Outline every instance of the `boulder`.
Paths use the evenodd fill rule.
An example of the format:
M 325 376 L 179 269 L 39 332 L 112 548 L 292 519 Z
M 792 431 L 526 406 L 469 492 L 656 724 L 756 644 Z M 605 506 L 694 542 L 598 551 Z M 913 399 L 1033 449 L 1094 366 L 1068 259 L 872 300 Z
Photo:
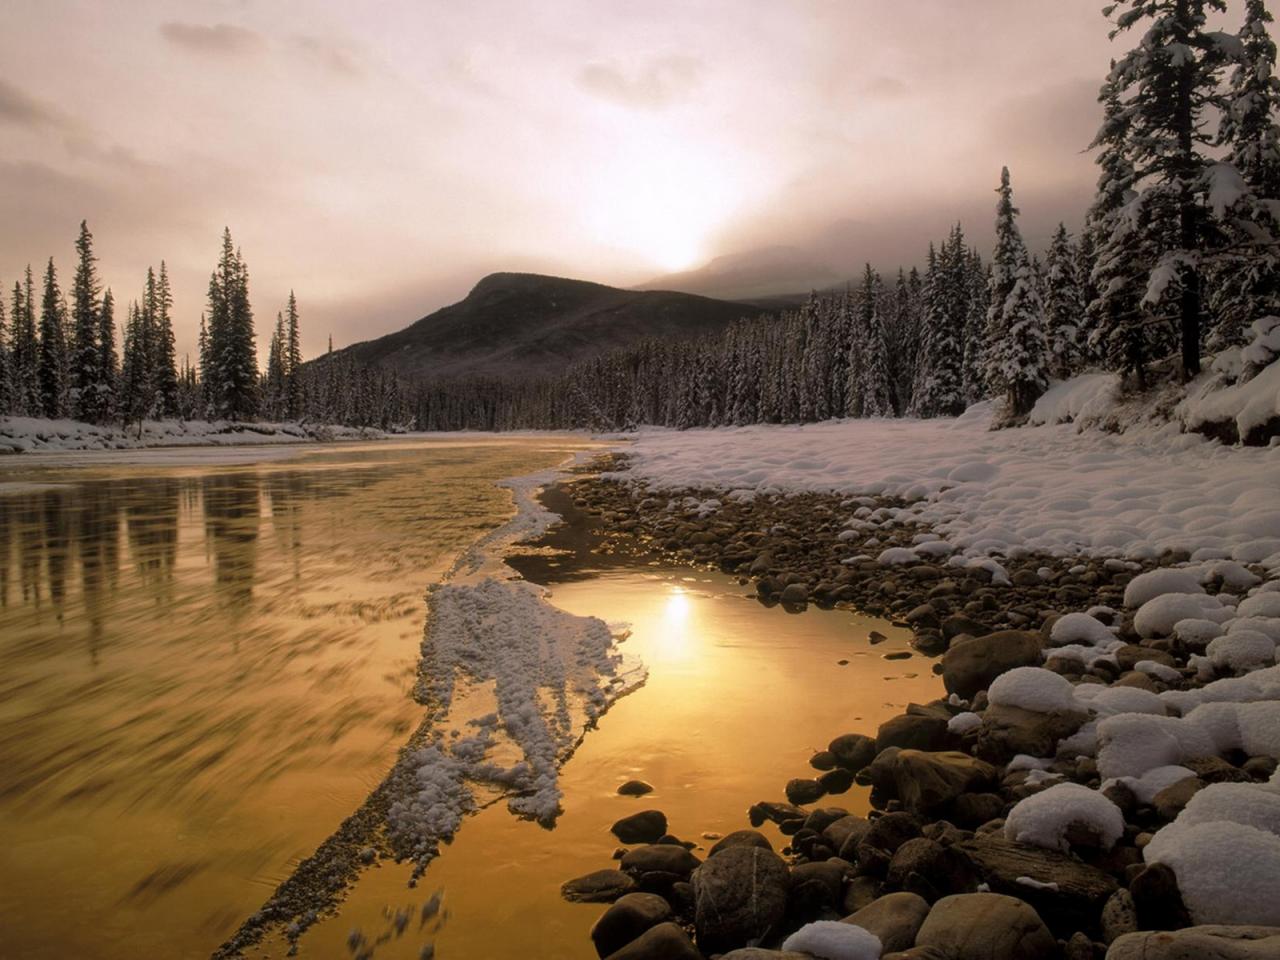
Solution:
M 866 907 L 845 918 L 842 922 L 859 926 L 869 931 L 880 939 L 884 953 L 909 949 L 915 942 L 917 932 L 930 911 L 929 904 L 921 897 L 911 892 L 898 892 L 883 896 Z
M 1168 865 L 1161 863 L 1152 863 L 1141 868 L 1133 877 L 1129 884 L 1129 890 L 1134 904 L 1138 930 L 1174 930 L 1191 926 L 1191 918 L 1181 896 L 1174 871 Z
M 984 834 L 955 844 L 954 849 L 969 859 L 981 879 L 995 893 L 1005 894 L 1025 901 L 1032 906 L 1055 933 L 1065 938 L 1078 930 L 1093 931 L 1104 904 L 1118 888 L 1118 882 L 1110 875 L 1061 852 L 1017 843 L 995 834 Z
M 623 896 L 636 890 L 635 880 L 629 874 L 613 869 L 605 869 L 590 873 L 566 882 L 561 886 L 561 897 L 570 902 L 595 903 L 611 903 Z
M 610 831 L 623 843 L 629 844 L 642 843 L 656 843 L 667 831 L 667 817 L 659 810 L 644 810 L 623 818 L 613 824 Z
M 1003 764 L 1019 753 L 1038 757 L 1054 755 L 1058 741 L 1075 733 L 1089 719 L 1084 711 L 1033 711 L 1013 706 L 996 704 L 990 706 L 984 711 L 976 746 L 977 755 L 993 763 Z
M 1018 630 L 1003 630 L 980 637 L 956 638 L 942 658 L 942 674 L 945 688 L 950 693 L 969 699 L 988 686 L 1000 674 L 1019 666 L 1039 666 L 1044 640 L 1038 633 Z
M 984 761 L 957 751 L 930 752 L 915 750 L 890 748 L 879 755 L 873 763 L 862 771 L 859 779 L 874 785 L 877 794 L 898 799 L 908 811 L 925 816 L 944 810 L 962 795 L 973 792 L 984 792 L 995 783 L 997 770 Z
M 877 753 L 874 739 L 863 734 L 851 733 L 835 738 L 829 745 L 828 750 L 838 766 L 856 774 L 873 760 Z
M 883 876 L 886 871 L 894 853 L 907 841 L 920 835 L 921 822 L 909 812 L 899 811 L 886 814 L 870 821 L 870 825 L 859 841 L 855 850 L 849 851 L 847 843 L 840 853 L 847 860 L 851 852 L 860 872 Z
M 687 879 L 700 864 L 699 859 L 682 846 L 671 844 L 653 844 L 635 848 L 629 851 L 622 857 L 621 867 L 624 872 L 633 876 L 649 873 L 661 873 L 670 874 Z
M 1127 889 L 1121 887 L 1105 902 L 1101 916 L 1102 939 L 1108 945 L 1121 936 L 1138 930 L 1136 910 L 1133 898 Z
M 651 928 L 627 945 L 608 956 L 607 960 L 702 960 L 702 954 L 694 947 L 687 934 L 677 924 L 670 922 L 665 922 Z
M 646 782 L 638 779 L 633 779 L 625 782 L 618 787 L 617 794 L 625 796 L 641 796 L 652 792 L 654 788 Z
M 854 815 L 848 815 L 829 824 L 822 832 L 822 836 L 837 853 L 842 850 L 846 842 L 855 836 L 854 845 L 864 836 L 870 825 L 865 818 Z
M 710 849 L 707 857 L 712 857 L 723 851 L 734 847 L 745 846 L 756 847 L 772 851 L 772 846 L 769 840 L 762 834 L 755 830 L 738 830 L 728 834 L 716 842 Z
M 1272 960 L 1280 956 L 1280 928 L 1248 926 L 1206 926 L 1188 927 L 1179 931 L 1138 932 L 1125 934 L 1112 943 L 1106 955 L 1107 960 Z
M 759 942 L 778 927 L 786 914 L 790 877 L 786 863 L 773 852 L 752 846 L 741 846 L 727 849 L 710 858 L 695 871 L 692 878 L 695 898 L 695 927 L 700 948 L 708 954 L 727 951 Z
M 946 897 L 933 906 L 916 936 L 916 947 L 935 948 L 946 956 L 967 960 L 1045 960 L 1058 954 L 1057 942 L 1034 909 L 1019 899 L 994 893 L 972 893 Z
M 950 894 L 973 892 L 977 886 L 975 874 L 967 859 L 953 849 L 926 837 L 917 837 L 903 843 L 893 855 L 889 864 L 886 882 L 888 887 L 913 893 L 932 903 Z
M 632 942 L 651 928 L 670 919 L 672 914 L 671 906 L 661 897 L 647 893 L 633 893 L 621 896 L 597 921 L 589 932 L 599 957 L 606 957 Z
M 786 782 L 785 793 L 789 802 L 796 805 L 810 804 L 822 798 L 826 792 L 822 785 L 815 779 L 803 778 L 796 778 Z
M 875 742 L 877 753 L 891 746 L 916 750 L 934 750 L 944 745 L 947 737 L 947 720 L 932 716 L 913 715 L 908 713 L 894 717 L 879 726 Z

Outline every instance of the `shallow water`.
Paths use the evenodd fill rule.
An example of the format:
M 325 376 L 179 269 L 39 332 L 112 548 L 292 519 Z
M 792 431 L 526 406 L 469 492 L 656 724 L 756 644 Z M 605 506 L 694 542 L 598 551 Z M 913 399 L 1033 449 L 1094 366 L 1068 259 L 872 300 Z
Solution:
M 511 496 L 493 481 L 553 465 L 583 442 L 543 439 L 475 442 L 415 441 L 279 450 L 148 451 L 135 454 L 13 458 L 0 465 L 0 875 L 0 957 L 206 957 L 376 786 L 422 713 L 410 697 L 424 617 L 423 592 L 461 550 L 507 518 Z
M 711 846 L 702 833 L 723 834 L 749 826 L 745 808 L 755 800 L 781 800 L 787 779 L 814 775 L 806 759 L 840 732 L 869 732 L 913 701 L 933 700 L 942 689 L 926 658 L 885 661 L 884 654 L 908 651 L 909 632 L 845 611 L 810 610 L 800 615 L 762 606 L 729 577 L 658 567 L 607 571 L 595 578 L 553 585 L 551 601 L 569 612 L 631 622 L 634 631 L 623 647 L 646 661 L 650 681 L 611 708 L 562 769 L 563 814 L 552 831 L 512 817 L 500 802 L 466 821 L 456 840 L 429 867 L 416 889 L 407 889 L 408 868 L 387 864 L 367 871 L 337 916 L 314 927 L 301 941 L 301 957 L 347 956 L 349 937 L 357 930 L 377 958 L 418 958 L 429 943 L 440 960 L 524 960 L 531 957 L 594 958 L 588 930 L 604 906 L 565 903 L 557 892 L 563 880 L 612 865 L 611 823 L 629 813 L 653 807 L 665 811 L 673 834 Z M 858 787 L 822 802 L 864 813 L 869 807 L 866 789 Z M 657 788 L 645 798 L 620 798 L 615 788 L 634 776 Z M 422 908 L 439 889 L 445 917 L 421 922 Z M 278 940 L 251 955 L 278 957 L 286 951 Z M 878 629 L 889 639 L 872 645 L 868 633 Z M 399 934 L 392 919 L 398 911 L 408 922 Z M 786 841 L 770 826 L 765 827 L 779 849 Z

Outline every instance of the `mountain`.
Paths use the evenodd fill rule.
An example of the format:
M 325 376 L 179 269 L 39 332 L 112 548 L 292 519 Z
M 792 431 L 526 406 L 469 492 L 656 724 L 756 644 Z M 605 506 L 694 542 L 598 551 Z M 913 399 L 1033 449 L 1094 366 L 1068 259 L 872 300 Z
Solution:
M 636 289 L 658 289 L 677 290 L 724 299 L 744 301 L 759 301 L 781 294 L 806 294 L 813 289 L 824 289 L 840 284 L 844 278 L 837 270 L 801 249 L 787 246 L 773 246 L 721 256 L 694 270 L 662 276 L 640 285 Z
M 349 346 L 339 353 L 364 363 L 389 367 L 407 377 L 435 379 L 474 375 L 554 374 L 578 360 L 650 337 L 679 338 L 720 330 L 735 320 L 766 312 L 761 306 L 723 301 L 679 292 L 624 290 L 586 281 L 523 273 L 497 273 L 484 277 L 462 301 L 443 308 L 390 335 Z

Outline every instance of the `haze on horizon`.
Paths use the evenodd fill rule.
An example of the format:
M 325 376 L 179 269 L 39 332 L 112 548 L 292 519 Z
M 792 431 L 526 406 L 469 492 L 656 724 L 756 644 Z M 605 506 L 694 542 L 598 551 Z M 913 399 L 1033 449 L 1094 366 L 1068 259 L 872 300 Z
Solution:
M 1097 176 L 1086 147 L 1097 125 L 1096 90 L 1113 51 L 1098 0 L 924 0 L 908 5 L 862 0 L 803 0 L 744 7 L 730 0 L 661 0 L 645 5 L 579 0 L 553 4 L 389 2 L 374 7 L 335 2 L 224 0 L 102 4 L 85 0 L 16 0 L 0 38 L 0 281 L 7 291 L 29 261 L 37 273 L 51 254 L 67 287 L 78 222 L 88 219 L 105 279 L 121 302 L 138 296 L 147 265 L 166 259 L 175 285 L 178 352 L 190 352 L 224 224 L 247 258 L 261 346 L 291 287 L 303 308 L 306 356 L 320 352 L 329 333 L 337 346 L 387 333 L 464 294 L 481 275 L 498 269 L 533 270 L 629 286 L 744 250 L 787 245 L 847 276 L 866 258 L 883 269 L 921 260 L 926 244 L 960 219 L 976 242 L 987 245 L 999 168 L 1009 164 L 1029 244 L 1039 249 L 1059 218 L 1076 228 Z

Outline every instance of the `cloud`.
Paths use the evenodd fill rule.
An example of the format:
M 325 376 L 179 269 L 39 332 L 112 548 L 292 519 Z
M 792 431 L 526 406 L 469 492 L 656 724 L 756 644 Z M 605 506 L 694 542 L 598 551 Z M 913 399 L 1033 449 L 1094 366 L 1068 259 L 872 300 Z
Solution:
M 898 99 L 906 95 L 909 90 L 908 84 L 897 78 L 883 75 L 871 78 L 863 87 L 864 94 L 874 98 L 888 100 Z
M 32 129 L 67 129 L 69 125 L 65 116 L 53 106 L 31 96 L 24 91 L 0 78 L 0 123 L 7 123 Z
M 308 35 L 296 35 L 291 40 L 293 47 L 306 59 L 314 65 L 338 77 L 346 79 L 354 79 L 364 77 L 366 70 L 359 57 L 349 49 L 334 41 L 320 37 Z
M 252 53 L 262 45 L 262 39 L 257 33 L 245 28 L 228 24 L 217 24 L 210 26 L 173 21 L 160 24 L 159 32 L 166 41 L 195 53 L 219 56 L 238 56 Z
M 638 70 L 628 73 L 614 63 L 594 62 L 586 65 L 578 74 L 578 84 L 592 94 L 627 106 L 646 109 L 661 109 L 687 98 L 700 83 L 703 64 L 694 57 L 672 55 L 651 60 Z

